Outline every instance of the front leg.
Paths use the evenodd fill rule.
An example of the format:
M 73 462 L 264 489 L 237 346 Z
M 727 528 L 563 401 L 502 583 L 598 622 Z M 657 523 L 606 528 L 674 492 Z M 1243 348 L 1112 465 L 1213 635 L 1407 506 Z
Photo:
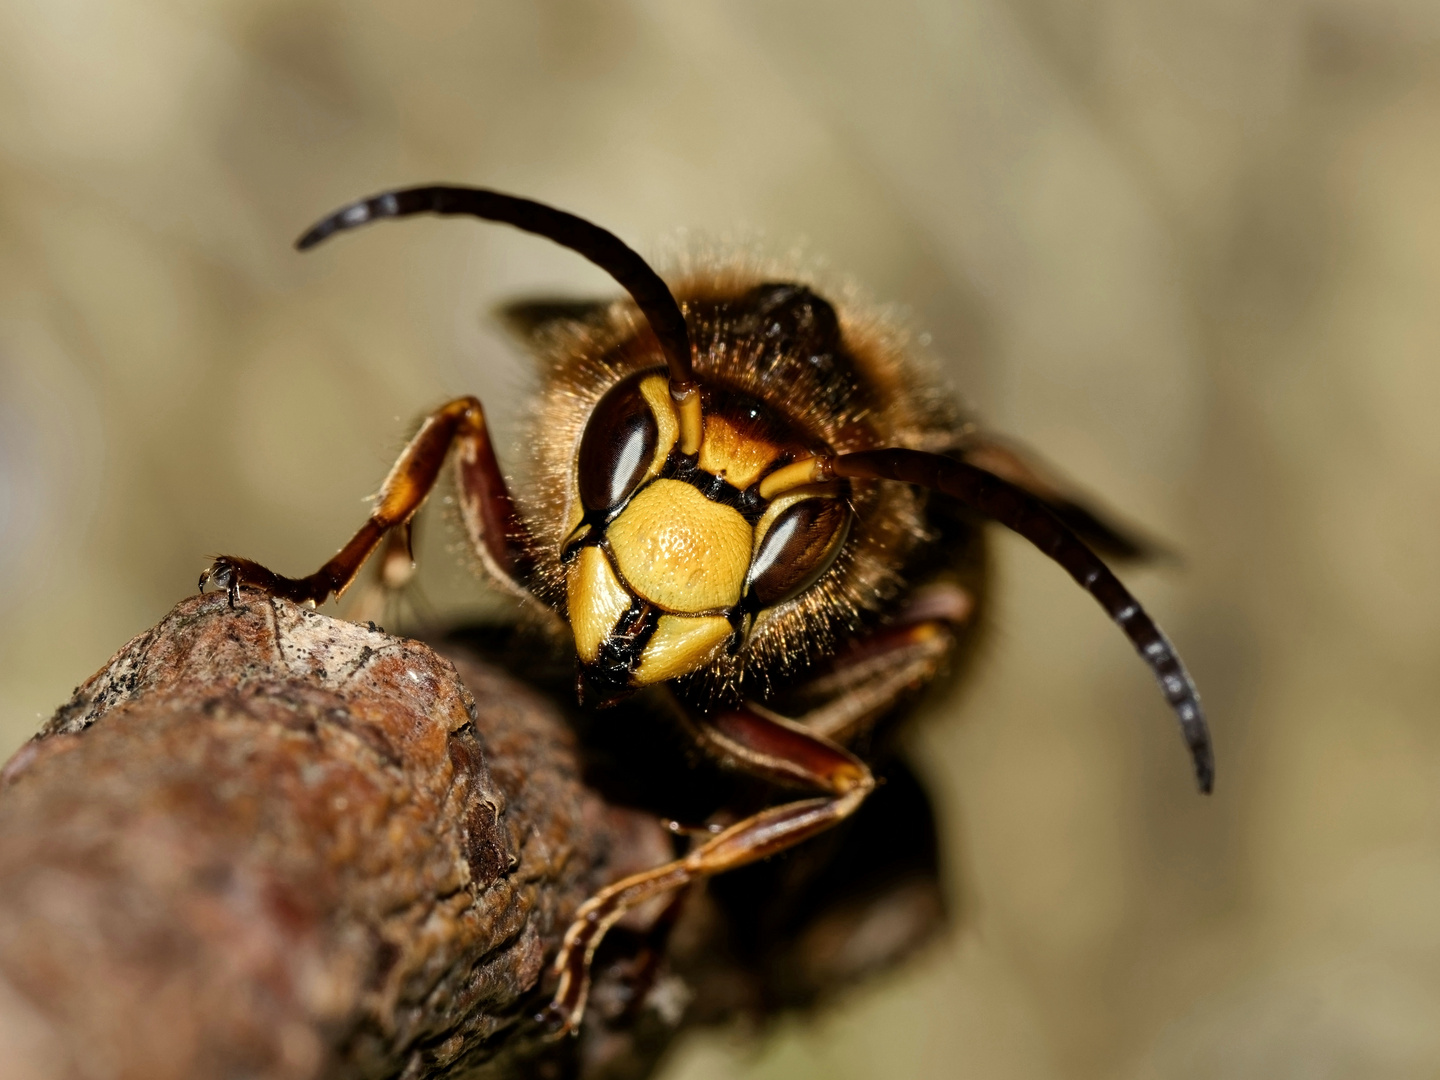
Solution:
M 582 1018 L 589 989 L 591 961 L 604 934 L 629 910 L 656 896 L 785 850 L 837 824 L 853 813 L 873 789 L 875 781 L 868 767 L 848 751 L 786 719 L 754 706 L 691 721 L 696 736 L 709 751 L 726 763 L 775 782 L 824 792 L 820 797 L 791 802 L 767 809 L 734 824 L 682 858 L 611 884 L 582 905 L 566 934 L 553 968 L 559 979 L 554 999 L 539 1019 L 561 1030 L 573 1030 Z
M 428 416 L 403 451 L 382 485 L 369 518 L 345 546 L 315 573 L 299 579 L 284 577 L 249 559 L 221 555 L 201 574 L 199 586 L 202 591 L 209 582 L 227 590 L 232 607 L 242 584 L 300 603 L 321 604 L 332 594 L 338 597 L 351 585 L 365 562 L 392 529 L 405 528 L 428 497 L 453 446 L 456 451 L 456 478 L 462 517 L 482 563 L 498 583 L 523 596 L 529 596 L 529 578 L 533 567 L 530 537 L 508 493 L 488 433 L 481 402 L 472 396 L 454 400 Z

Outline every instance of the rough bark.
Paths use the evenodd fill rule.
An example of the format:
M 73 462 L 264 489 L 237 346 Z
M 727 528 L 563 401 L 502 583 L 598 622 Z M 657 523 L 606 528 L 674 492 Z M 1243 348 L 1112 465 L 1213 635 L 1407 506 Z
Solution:
M 0 772 L 0 1057 L 11 1080 L 242 1078 L 565 1076 L 645 1076 L 679 1025 L 812 1002 L 827 987 L 894 960 L 938 924 L 932 850 L 905 865 L 916 873 L 853 874 L 840 837 L 805 860 L 759 868 L 726 893 L 688 898 L 684 909 L 655 907 L 620 928 L 600 966 L 584 1036 L 557 1042 L 531 1020 L 549 988 L 546 966 L 574 909 L 601 884 L 672 856 L 674 842 L 655 814 L 631 808 L 587 784 L 582 747 L 555 699 L 451 646 L 448 659 L 424 645 L 247 592 L 233 611 L 222 594 L 190 598 L 119 652 Z M 794 913 L 808 882 L 838 903 Z M 894 811 L 929 829 L 928 804 Z

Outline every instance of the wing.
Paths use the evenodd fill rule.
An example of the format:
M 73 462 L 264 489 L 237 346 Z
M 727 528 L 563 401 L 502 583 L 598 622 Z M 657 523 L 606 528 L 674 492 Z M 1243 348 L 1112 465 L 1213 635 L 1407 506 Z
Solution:
M 1042 500 L 1053 513 L 1099 554 L 1120 561 L 1145 561 L 1175 557 L 1170 549 L 1129 524 L 1119 522 L 1102 510 L 1096 509 L 1029 450 L 989 434 L 983 433 L 968 439 L 960 453 L 963 461 L 1012 483 Z
M 500 323 L 518 343 L 532 349 L 539 348 L 558 331 L 572 330 L 578 327 L 597 327 L 606 324 L 613 300 L 579 300 L 552 298 L 531 298 L 507 303 L 496 310 L 495 315 Z

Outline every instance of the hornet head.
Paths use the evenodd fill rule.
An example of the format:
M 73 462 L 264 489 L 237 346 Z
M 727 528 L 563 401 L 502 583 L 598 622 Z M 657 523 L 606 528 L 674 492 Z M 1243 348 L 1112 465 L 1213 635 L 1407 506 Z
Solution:
M 759 402 L 735 392 L 705 390 L 704 429 L 697 453 L 684 455 L 678 447 L 680 423 L 663 370 L 629 376 L 610 389 L 592 411 L 578 449 L 571 528 L 564 546 L 568 617 L 578 651 L 581 698 L 597 703 L 611 702 L 638 687 L 667 681 L 707 666 L 724 653 L 739 651 L 759 615 L 809 589 L 834 562 L 848 533 L 852 515 L 844 482 L 804 487 L 767 500 L 759 494 L 762 477 L 809 451 L 785 437 L 784 424 Z

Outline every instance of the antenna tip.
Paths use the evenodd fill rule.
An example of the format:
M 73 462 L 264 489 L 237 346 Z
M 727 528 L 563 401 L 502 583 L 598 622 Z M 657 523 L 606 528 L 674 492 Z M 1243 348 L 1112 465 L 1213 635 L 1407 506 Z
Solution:
M 1207 742 L 1192 748 L 1197 785 L 1200 793 L 1206 795 L 1212 794 L 1215 776 L 1215 765 L 1211 746 Z

